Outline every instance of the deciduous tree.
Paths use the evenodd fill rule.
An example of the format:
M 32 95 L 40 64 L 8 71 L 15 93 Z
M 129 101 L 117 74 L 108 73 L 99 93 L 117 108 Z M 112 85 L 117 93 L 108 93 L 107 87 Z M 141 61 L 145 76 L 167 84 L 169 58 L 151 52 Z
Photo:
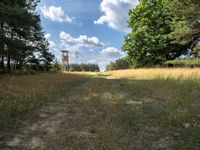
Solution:
M 174 16 L 171 12 L 169 7 L 171 2 L 168 0 L 141 0 L 140 4 L 134 9 L 130 11 L 129 16 L 130 14 L 129 26 L 132 31 L 125 38 L 125 42 L 122 48 L 126 51 L 131 59 L 134 66 L 152 66 L 161 64 L 167 60 L 172 60 L 182 55 L 187 53 L 188 46 L 187 43 L 181 45 L 181 44 L 175 42 L 173 43 L 173 39 L 169 37 L 169 33 L 173 32 L 173 28 L 171 28 L 171 24 L 173 20 Z

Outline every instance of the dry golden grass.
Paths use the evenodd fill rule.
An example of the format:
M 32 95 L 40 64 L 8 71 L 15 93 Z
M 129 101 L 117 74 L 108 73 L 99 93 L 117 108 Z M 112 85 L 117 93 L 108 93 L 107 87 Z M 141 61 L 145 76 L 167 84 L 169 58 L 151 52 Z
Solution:
M 71 73 L 66 72 L 62 74 L 42 74 L 26 76 L 0 76 L 0 99 L 3 99 L 0 103 L 0 130 L 8 128 L 4 132 L 10 133 L 14 138 L 9 140 L 5 140 L 8 145 L 14 149 L 30 149 L 30 145 L 37 149 L 74 149 L 136 149 L 199 149 L 199 144 L 200 136 L 199 132 L 200 128 L 200 78 L 198 69 L 138 69 L 134 70 L 125 70 L 102 73 L 75 72 Z M 22 127 L 16 134 L 8 129 L 12 128 L 16 129 Z M 19 121 L 24 123 L 19 126 L 15 126 Z M 30 117 L 24 119 L 24 115 Z M 0 132 L 0 139 L 3 139 Z M 34 114 L 38 112 L 38 117 Z
M 126 120 L 133 122 L 133 126 L 143 130 L 138 133 L 141 138 L 145 140 L 140 143 L 140 146 L 144 144 L 145 141 L 147 145 L 151 145 L 148 149 L 200 149 L 200 132 L 199 134 L 200 126 L 200 69 L 178 68 L 173 68 L 171 69 L 145 69 L 125 70 L 111 71 L 105 73 L 107 79 L 114 80 L 122 81 L 122 85 L 126 83 L 126 87 L 125 85 L 124 88 L 126 92 L 130 97 L 125 99 L 133 99 L 128 104 L 131 109 L 126 108 L 127 116 Z M 151 141 L 154 138 L 144 135 L 150 132 L 145 129 L 152 129 L 153 133 L 157 136 L 164 136 L 158 140 L 156 144 L 159 148 L 152 148 Z M 136 106 L 137 105 L 142 106 L 138 109 L 134 107 L 131 108 L 130 105 Z M 158 124 L 158 128 L 154 129 Z M 164 133 L 165 135 L 161 135 Z
M 181 68 L 174 68 L 168 69 L 170 68 L 163 69 L 159 69 L 160 68 L 156 69 L 133 69 L 126 70 L 110 71 L 105 73 L 107 74 L 114 78 L 125 78 L 142 79 L 147 79 L 145 80 L 152 79 L 159 79 L 157 78 L 164 79 L 169 79 L 167 78 L 174 79 L 189 79 L 200 80 L 200 69 Z
M 72 74 L 52 73 L 45 73 L 47 74 L 29 75 L 10 75 L 0 76 L 0 131 L 3 130 L 5 131 L 11 127 L 12 129 L 13 124 L 17 124 L 18 119 L 19 120 L 23 120 L 22 118 L 33 111 L 37 109 L 41 106 L 56 98 L 58 90 L 60 90 L 60 88 L 71 88 L 75 82 L 80 79 L 80 75 L 76 74 Z
M 82 75 L 87 75 L 85 76 L 89 75 L 87 76 L 96 75 L 99 73 L 97 72 L 67 72 L 67 71 L 63 73 L 68 74 Z

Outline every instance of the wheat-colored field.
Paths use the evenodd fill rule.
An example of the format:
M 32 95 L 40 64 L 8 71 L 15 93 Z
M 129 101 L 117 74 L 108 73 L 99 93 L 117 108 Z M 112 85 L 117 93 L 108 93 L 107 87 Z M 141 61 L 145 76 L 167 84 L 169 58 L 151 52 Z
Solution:
M 157 68 L 159 69 L 130 69 L 126 70 L 110 71 L 106 73 L 112 77 L 117 78 L 124 78 L 141 79 L 171 79 L 192 80 L 200 80 L 200 69 L 181 68 L 169 68 L 163 69 Z

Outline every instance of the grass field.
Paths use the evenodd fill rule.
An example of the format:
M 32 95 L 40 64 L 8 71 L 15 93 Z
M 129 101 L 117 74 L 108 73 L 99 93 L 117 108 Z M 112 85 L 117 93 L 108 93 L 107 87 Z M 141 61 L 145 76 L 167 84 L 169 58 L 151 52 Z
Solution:
M 24 76 L 0 76 L 0 132 L 0 149 L 84 149 L 109 149 L 113 150 L 120 149 L 140 150 L 151 149 L 200 149 L 200 69 L 138 69 L 136 70 L 125 70 L 100 73 L 65 73 L 43 74 Z
M 76 82 L 80 80 L 80 75 L 72 74 L 63 74 L 59 73 L 59 74 L 52 73 L 47 74 L 29 75 L 14 75 L 0 76 L 0 127 L 0 131 L 5 131 L 10 130 L 10 126 L 12 128 L 16 126 L 26 117 L 30 115 L 32 116 L 32 111 L 36 110 L 47 103 L 56 100 L 57 92 L 59 95 L 61 91 L 62 93 L 62 88 L 66 88 L 64 92 L 67 92 Z

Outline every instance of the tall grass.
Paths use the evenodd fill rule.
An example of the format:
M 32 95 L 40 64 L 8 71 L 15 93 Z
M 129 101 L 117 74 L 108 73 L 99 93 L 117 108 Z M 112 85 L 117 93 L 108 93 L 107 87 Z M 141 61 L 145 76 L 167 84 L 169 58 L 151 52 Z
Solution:
M 153 79 L 159 79 L 157 78 L 165 79 L 169 79 L 167 78 L 173 79 L 177 79 L 186 80 L 190 79 L 195 80 L 200 80 L 200 69 L 181 68 L 175 68 L 177 69 L 171 68 L 172 69 L 168 68 L 164 69 L 131 69 L 125 70 L 111 71 L 106 73 L 112 77 L 117 78 L 124 78 L 141 79 L 146 79 L 144 80 Z

